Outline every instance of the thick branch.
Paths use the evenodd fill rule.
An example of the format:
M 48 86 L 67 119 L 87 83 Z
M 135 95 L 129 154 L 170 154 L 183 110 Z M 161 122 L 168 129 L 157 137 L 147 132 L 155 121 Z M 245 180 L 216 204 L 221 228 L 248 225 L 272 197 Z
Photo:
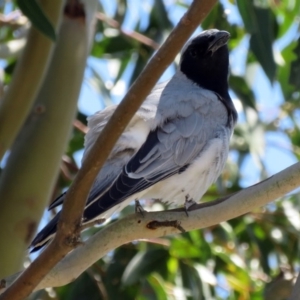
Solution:
M 45 250 L 16 281 L 15 284 L 2 295 L 1 300 L 14 300 L 21 299 L 28 295 L 42 279 L 69 251 L 75 247 L 75 241 L 79 233 L 81 218 L 86 199 L 93 183 L 96 177 L 111 151 L 118 138 L 126 127 L 134 114 L 168 65 L 172 62 L 177 54 L 191 34 L 212 8 L 217 0 L 195 0 L 177 26 L 172 32 L 165 43 L 153 57 L 140 76 L 132 86 L 95 143 L 68 192 L 65 201 L 59 225 L 59 230 L 53 241 Z M 9 290 L 14 291 L 13 297 L 9 294 Z
M 51 40 L 36 29 L 32 27 L 29 32 L 26 45 L 14 71 L 12 80 L 5 94 L 0 106 L 0 160 L 6 152 L 11 146 L 26 118 L 30 110 L 41 85 L 42 84 L 54 44 Z M 60 21 L 61 13 L 64 2 L 63 0 L 44 0 L 39 2 L 56 29 L 58 28 Z
M 144 217 L 138 214 L 128 216 L 120 220 L 105 227 L 82 245 L 67 255 L 63 260 L 59 262 L 35 289 L 38 290 L 43 288 L 64 285 L 74 280 L 85 270 L 95 262 L 112 250 L 123 244 L 139 239 L 162 237 L 166 235 L 179 233 L 179 230 L 173 227 L 159 227 L 154 230 L 149 229 L 149 224 L 153 224 L 153 221 L 163 222 L 172 221 L 179 221 L 181 226 L 188 231 L 208 227 L 236 217 L 240 216 L 283 196 L 300 186 L 300 163 L 297 163 L 264 181 L 241 191 L 224 200 L 218 200 L 198 205 L 190 212 L 188 218 L 183 210 L 181 212 L 177 210 L 146 213 Z M 6 284 L 9 286 L 16 276 L 7 279 Z M 290 298 L 294 300 L 299 298 Z

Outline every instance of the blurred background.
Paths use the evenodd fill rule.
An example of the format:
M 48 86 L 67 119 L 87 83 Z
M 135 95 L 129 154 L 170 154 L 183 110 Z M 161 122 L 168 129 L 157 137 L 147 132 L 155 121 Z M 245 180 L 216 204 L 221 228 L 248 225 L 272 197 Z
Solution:
M 114 250 L 83 273 L 78 279 L 66 286 L 37 292 L 29 299 L 93 300 L 104 299 L 136 299 L 140 300 L 165 299 L 288 299 L 294 279 L 299 271 L 300 196 L 296 191 L 277 201 L 243 216 L 208 228 L 153 240 L 135 241 Z M 231 141 L 231 151 L 224 171 L 216 184 L 209 189 L 201 201 L 210 201 L 254 184 L 297 162 L 300 155 L 300 42 L 299 38 L 300 0 L 223 0 L 218 2 L 195 33 L 211 28 L 229 31 L 231 38 L 229 42 L 230 54 L 230 93 L 239 115 L 238 123 Z M 81 164 L 87 117 L 109 105 L 118 103 L 156 50 L 184 14 L 191 2 L 187 0 L 103 0 L 98 2 L 96 17 L 97 21 L 90 54 L 87 60 L 78 103 L 78 112 L 67 147 L 60 164 L 60 172 L 48 203 L 52 201 L 63 191 L 67 190 Z M 0 72 L 1 78 L 0 95 L 4 94 L 21 51 L 24 46 L 30 22 L 15 2 L 1 0 L 0 5 Z M 180 57 L 165 71 L 160 81 L 168 80 L 175 72 Z M 162 204 L 146 200 L 142 203 L 146 210 L 163 210 Z M 56 212 L 45 212 L 39 228 L 44 225 Z M 83 233 L 83 240 L 102 227 L 94 227 Z M 113 219 L 135 211 L 131 205 Z M 1 160 L 1 169 L 5 170 L 8 154 Z M 26 265 L 36 256 L 26 257 Z

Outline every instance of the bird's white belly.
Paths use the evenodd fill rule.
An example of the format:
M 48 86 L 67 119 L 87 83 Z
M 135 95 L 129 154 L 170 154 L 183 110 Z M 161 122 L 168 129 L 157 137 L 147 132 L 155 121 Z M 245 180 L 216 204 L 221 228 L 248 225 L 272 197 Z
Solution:
M 139 194 L 139 197 L 148 198 L 160 199 L 164 202 L 172 203 L 178 205 L 184 204 L 187 194 L 190 201 L 190 198 L 198 202 L 211 184 L 215 182 L 223 169 L 228 153 L 228 144 L 227 140 L 220 139 L 218 138 L 213 140 L 206 150 L 201 153 L 201 156 L 196 159 L 185 171 L 180 174 L 177 174 L 169 178 L 158 183 Z

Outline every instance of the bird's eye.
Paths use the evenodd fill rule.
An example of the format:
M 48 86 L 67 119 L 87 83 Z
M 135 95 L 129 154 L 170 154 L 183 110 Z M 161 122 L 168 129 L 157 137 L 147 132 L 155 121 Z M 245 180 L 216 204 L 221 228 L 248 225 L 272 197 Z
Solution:
M 190 49 L 189 54 L 190 52 L 190 54 L 193 58 L 197 57 L 197 51 L 194 49 Z

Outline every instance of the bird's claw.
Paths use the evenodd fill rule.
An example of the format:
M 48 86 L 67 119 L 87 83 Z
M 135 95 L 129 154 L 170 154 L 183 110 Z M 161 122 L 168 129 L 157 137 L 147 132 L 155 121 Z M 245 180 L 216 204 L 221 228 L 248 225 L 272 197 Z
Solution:
M 187 215 L 187 217 L 189 216 L 188 213 L 189 208 L 194 205 L 197 204 L 192 198 L 190 200 L 189 195 L 186 195 L 185 200 L 184 206 L 186 215 Z
M 142 215 L 142 217 L 144 217 L 146 212 L 147 212 L 147 211 L 143 209 L 142 205 L 140 204 L 139 200 L 135 200 L 135 213 L 138 213 Z

